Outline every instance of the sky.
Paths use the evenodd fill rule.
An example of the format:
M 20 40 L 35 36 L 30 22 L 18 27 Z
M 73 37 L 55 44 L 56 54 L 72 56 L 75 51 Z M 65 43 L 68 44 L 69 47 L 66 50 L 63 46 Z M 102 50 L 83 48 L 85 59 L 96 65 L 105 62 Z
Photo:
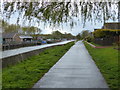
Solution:
M 102 27 L 104 23 L 102 22 L 96 22 L 96 25 L 94 22 L 88 21 L 86 22 L 84 27 L 83 28 L 83 23 L 82 22 L 77 20 L 76 18 L 75 20 L 73 21 L 77 23 L 77 25 L 75 25 L 72 29 L 69 24 L 63 23 L 62 25 L 58 26 L 57 25 L 53 27 L 54 26 L 51 26 L 47 23 L 45 23 L 41 21 L 39 26 L 37 23 L 38 22 L 34 22 L 33 26 L 40 28 L 42 30 L 41 34 L 50 34 L 53 32 L 51 31 L 56 31 L 57 30 L 63 33 L 68 32 L 66 33 L 71 33 L 73 35 L 77 35 L 77 34 L 82 32 L 84 30 L 88 30 L 92 32 L 93 31 L 95 30 L 93 29 L 98 29 L 102 28 Z M 16 24 L 17 19 L 17 15 L 15 14 L 10 18 L 11 19 L 7 21 L 11 24 Z M 20 23 L 22 26 L 25 25 L 24 21 L 21 19 Z M 117 22 L 117 19 L 116 21 L 110 20 L 107 22 Z M 29 25 L 28 21 L 27 23 L 26 21 L 26 26 Z
M 78 21 L 78 18 L 81 18 L 79 15 L 78 17 L 74 18 L 73 19 L 74 22 L 76 22 L 76 24 L 72 29 L 69 24 L 71 22 L 68 22 L 68 24 L 64 23 L 62 25 L 58 26 L 59 25 L 53 26 L 52 27 L 49 23 L 45 23 L 41 21 L 39 22 L 39 26 L 37 22 L 33 22 L 32 25 L 41 29 L 42 30 L 41 34 L 51 34 L 53 30 L 54 31 L 57 30 L 63 33 L 68 32 L 66 33 L 71 33 L 72 35 L 76 35 L 80 33 L 84 30 L 88 30 L 92 32 L 93 31 L 95 30 L 93 29 L 98 29 L 102 28 L 103 24 L 103 22 L 99 22 L 97 21 L 95 25 L 94 21 L 88 21 L 86 22 L 84 28 L 83 25 L 82 21 L 80 21 L 81 19 Z M 16 24 L 17 20 L 17 16 L 18 18 L 19 16 L 18 12 L 14 13 L 11 17 L 10 20 L 6 21 L 9 22 L 11 24 Z M 29 21 L 23 21 L 22 16 L 21 16 L 19 24 L 22 26 L 29 26 Z M 112 21 L 114 20 L 109 19 L 111 20 L 106 21 L 109 22 L 116 22 L 119 20 Z M 5 18 L 4 15 L 3 18 Z M 33 18 L 34 20 L 36 19 L 34 18 Z M 117 12 L 117 9 L 116 10 Z M 116 16 L 117 18 L 117 15 Z

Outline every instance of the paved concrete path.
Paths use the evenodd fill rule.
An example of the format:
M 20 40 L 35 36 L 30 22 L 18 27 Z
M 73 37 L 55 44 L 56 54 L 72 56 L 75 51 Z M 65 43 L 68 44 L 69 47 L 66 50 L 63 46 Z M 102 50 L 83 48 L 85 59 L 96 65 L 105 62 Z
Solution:
M 35 50 L 44 48 L 53 46 L 58 45 L 67 44 L 67 43 L 75 40 L 71 40 L 67 41 L 64 41 L 56 43 L 49 44 L 41 45 L 33 46 L 27 47 L 17 48 L 19 49 L 8 50 L 0 52 L 0 59 L 12 56 L 17 55 L 23 53 L 29 52 Z
M 44 75 L 33 87 L 34 88 L 108 88 L 108 87 L 104 79 L 99 70 L 92 59 L 85 47 L 83 43 L 80 41 L 70 48 L 70 50 L 53 66 L 49 71 L 49 72 Z

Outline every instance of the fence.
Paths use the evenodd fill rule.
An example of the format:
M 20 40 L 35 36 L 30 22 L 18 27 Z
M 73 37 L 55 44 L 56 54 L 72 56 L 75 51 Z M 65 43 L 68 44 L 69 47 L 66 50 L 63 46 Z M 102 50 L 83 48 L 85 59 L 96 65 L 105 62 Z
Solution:
M 116 37 L 102 38 L 95 38 L 94 43 L 99 44 L 105 46 L 109 46 L 114 44 L 112 43 L 116 43 L 120 42 L 119 39 L 120 41 L 120 37 L 116 36 Z

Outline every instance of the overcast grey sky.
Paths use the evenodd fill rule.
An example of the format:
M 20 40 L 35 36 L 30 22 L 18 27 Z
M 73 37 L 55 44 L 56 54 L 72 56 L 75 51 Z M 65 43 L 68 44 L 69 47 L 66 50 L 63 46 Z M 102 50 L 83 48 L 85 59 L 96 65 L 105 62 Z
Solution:
M 45 34 L 49 34 L 53 31 L 56 30 L 60 30 L 63 34 L 65 32 L 70 33 L 74 35 L 76 35 L 82 31 L 83 30 L 88 30 L 93 31 L 94 29 L 98 29 L 102 27 L 103 26 L 103 22 L 96 22 L 96 25 L 94 22 L 88 21 L 85 23 L 85 27 L 83 27 L 83 23 L 82 22 L 77 20 L 78 19 L 76 19 L 73 21 L 77 23 L 77 24 L 73 26 L 75 27 L 71 28 L 68 21 L 68 24 L 64 23 L 62 25 L 58 26 L 57 25 L 54 27 L 51 26 L 47 23 L 43 24 L 45 23 L 41 21 L 39 26 L 37 23 L 38 22 L 33 22 L 33 26 L 35 26 L 41 29 L 43 31 L 40 33 Z M 12 18 L 11 16 L 11 18 L 8 22 L 11 24 L 16 24 L 17 18 L 16 14 L 15 16 L 14 14 Z M 30 24 L 26 22 L 25 24 L 21 19 L 20 25 L 21 23 L 22 26 L 26 24 L 27 25 L 28 25 Z M 107 21 L 110 22 L 117 22 L 118 20 L 115 21 L 111 20 Z

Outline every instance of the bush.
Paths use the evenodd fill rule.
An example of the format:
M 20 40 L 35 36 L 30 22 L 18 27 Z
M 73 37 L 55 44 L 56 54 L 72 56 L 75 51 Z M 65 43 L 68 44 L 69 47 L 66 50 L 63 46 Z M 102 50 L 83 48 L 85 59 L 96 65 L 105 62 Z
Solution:
M 88 36 L 84 39 L 88 42 L 92 42 L 94 39 L 94 37 L 92 36 Z
M 117 43 L 113 43 L 113 47 L 116 49 L 120 49 L 120 42 L 115 42 Z
M 116 36 L 120 34 L 120 30 L 110 29 L 97 29 L 99 30 L 95 30 L 93 33 L 95 37 L 100 38 L 107 37 Z

